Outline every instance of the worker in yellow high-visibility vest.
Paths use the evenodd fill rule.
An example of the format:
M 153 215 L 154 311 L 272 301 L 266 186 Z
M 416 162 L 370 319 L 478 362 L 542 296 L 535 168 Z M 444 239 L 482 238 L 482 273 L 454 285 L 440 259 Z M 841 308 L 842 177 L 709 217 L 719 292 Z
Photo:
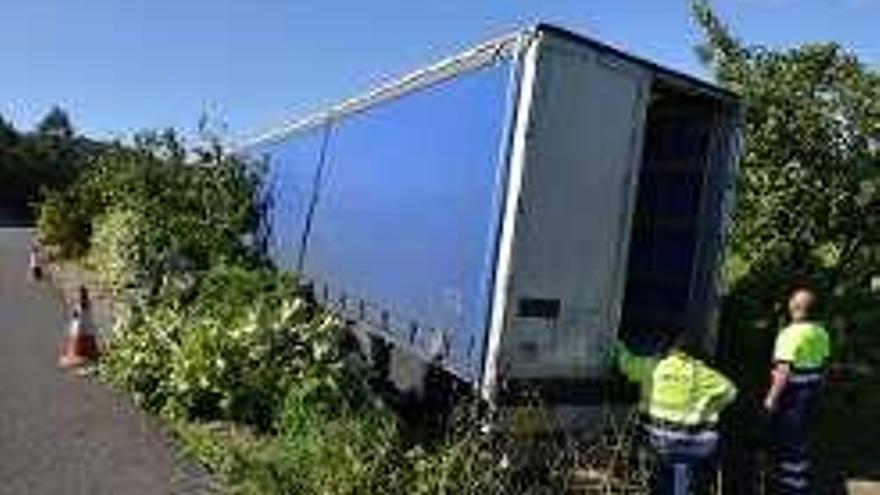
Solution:
M 683 495 L 698 491 L 710 474 L 719 439 L 717 426 L 720 414 L 736 397 L 737 389 L 728 378 L 688 352 L 684 334 L 681 334 L 669 349 L 659 356 L 640 356 L 633 353 L 622 344 L 618 344 L 617 355 L 618 366 L 628 379 L 640 385 L 640 410 L 648 439 L 658 461 L 652 483 L 652 493 Z
M 826 364 L 830 354 L 830 341 L 827 331 L 822 325 L 811 320 L 811 313 L 816 301 L 816 295 L 809 289 L 797 289 L 791 296 L 788 304 L 791 323 L 780 331 L 775 342 L 770 386 L 764 401 L 764 406 L 770 417 L 771 449 L 774 470 L 772 479 L 775 493 L 792 494 L 810 493 L 810 462 L 808 454 L 808 432 L 823 381 Z

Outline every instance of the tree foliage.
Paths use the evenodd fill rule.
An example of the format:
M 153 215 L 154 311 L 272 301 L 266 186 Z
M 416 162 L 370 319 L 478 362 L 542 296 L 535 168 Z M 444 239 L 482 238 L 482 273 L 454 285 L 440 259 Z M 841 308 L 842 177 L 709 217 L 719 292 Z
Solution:
M 42 199 L 42 192 L 47 189 L 62 189 L 71 184 L 88 163 L 91 156 L 105 145 L 76 135 L 73 125 L 65 110 L 54 106 L 37 125 L 33 132 L 21 132 L 0 116 L 0 209 L 10 215 L 27 218 L 31 216 L 33 205 Z
M 149 296 L 160 289 L 163 277 L 170 273 L 205 270 L 219 263 L 236 262 L 251 258 L 251 253 L 242 242 L 242 236 L 253 232 L 257 225 L 259 204 L 258 191 L 259 171 L 229 153 L 213 140 L 205 146 L 188 149 L 173 131 L 141 133 L 130 146 L 114 145 L 94 156 L 89 166 L 70 187 L 49 193 L 41 208 L 39 222 L 41 240 L 46 244 L 54 246 L 62 256 L 75 257 L 88 253 L 87 261 L 117 296 Z
M 785 312 L 785 297 L 793 285 L 809 284 L 820 292 L 820 318 L 826 320 L 832 332 L 834 368 L 847 378 L 832 387 L 825 403 L 843 405 L 848 414 L 820 424 L 836 433 L 821 435 L 825 445 L 839 453 L 849 445 L 860 445 L 858 424 L 870 424 L 871 399 L 880 385 L 880 293 L 872 288 L 872 278 L 880 276 L 880 74 L 837 43 L 809 43 L 783 50 L 743 44 L 728 28 L 705 0 L 691 0 L 694 16 L 704 31 L 705 43 L 697 49 L 700 56 L 712 68 L 719 82 L 743 96 L 744 149 L 738 179 L 738 201 L 727 269 L 728 292 L 722 314 L 722 359 L 753 401 L 764 390 L 773 339 Z M 734 415 L 739 423 L 734 428 L 740 441 L 759 421 L 749 422 L 750 412 L 760 407 L 756 403 Z M 852 449 L 858 455 L 839 454 L 837 458 L 859 458 L 869 454 Z
M 705 32 L 706 44 L 699 49 L 704 59 L 713 67 L 720 82 L 741 94 L 745 105 L 744 152 L 739 179 L 738 202 L 732 247 L 733 284 L 749 274 L 766 278 L 768 266 L 785 266 L 780 277 L 791 282 L 805 277 L 836 295 L 866 289 L 880 262 L 880 73 L 873 71 L 836 43 L 812 43 L 785 50 L 774 50 L 759 46 L 747 46 L 734 37 L 705 0 L 693 0 L 694 14 Z
M 53 106 L 47 114 L 37 125 L 36 130 L 38 135 L 46 137 L 52 137 L 57 139 L 66 140 L 72 139 L 74 135 L 74 130 L 72 122 L 67 112 L 57 106 Z

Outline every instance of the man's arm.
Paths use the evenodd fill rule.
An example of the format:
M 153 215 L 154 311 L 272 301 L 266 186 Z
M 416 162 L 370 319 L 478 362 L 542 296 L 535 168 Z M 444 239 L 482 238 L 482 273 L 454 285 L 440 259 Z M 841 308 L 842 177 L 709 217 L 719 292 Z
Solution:
M 776 408 L 780 396 L 789 382 L 791 371 L 791 365 L 795 360 L 799 344 L 798 333 L 794 327 L 790 326 L 783 329 L 776 338 L 773 354 L 773 365 L 771 371 L 771 383 L 764 400 L 764 407 L 769 412 L 773 412 Z
M 707 366 L 705 372 L 700 374 L 702 378 L 700 384 L 702 391 L 709 399 L 707 408 L 707 412 L 712 413 L 720 413 L 735 400 L 737 393 L 736 385 L 722 373 L 714 369 Z
M 619 341 L 615 345 L 615 351 L 618 368 L 629 381 L 639 383 L 647 379 L 656 364 L 656 358 L 636 355 L 629 351 L 623 342 Z
M 771 384 L 764 401 L 764 407 L 769 412 L 775 411 L 779 397 L 787 385 L 791 374 L 791 365 L 787 362 L 777 362 L 774 366 L 771 372 Z

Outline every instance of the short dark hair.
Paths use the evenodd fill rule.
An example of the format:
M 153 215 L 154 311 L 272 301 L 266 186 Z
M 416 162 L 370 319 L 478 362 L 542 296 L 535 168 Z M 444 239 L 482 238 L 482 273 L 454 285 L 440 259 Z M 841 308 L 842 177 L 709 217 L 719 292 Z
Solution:
M 690 354 L 698 355 L 704 352 L 703 343 L 699 337 L 701 334 L 692 329 L 682 328 L 671 331 L 668 335 L 668 350 L 676 349 L 684 352 Z

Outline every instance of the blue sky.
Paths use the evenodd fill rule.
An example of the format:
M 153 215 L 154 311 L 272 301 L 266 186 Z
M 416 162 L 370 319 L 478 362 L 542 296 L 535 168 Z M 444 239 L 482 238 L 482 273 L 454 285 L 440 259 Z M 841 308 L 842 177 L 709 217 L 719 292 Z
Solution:
M 679 70 L 707 77 L 692 52 L 700 36 L 690 19 L 685 0 L 368 0 L 283 1 L 279 0 L 0 0 L 0 114 L 26 130 L 56 102 L 69 110 L 80 132 L 99 137 L 126 136 L 138 129 L 171 126 L 191 131 L 204 111 L 226 123 L 232 136 L 261 130 L 293 115 L 304 114 L 362 91 L 391 76 L 398 75 L 520 25 L 539 20 L 557 23 Z M 880 66 L 879 0 L 716 0 L 715 6 L 744 40 L 780 47 L 807 41 L 835 40 L 853 50 L 874 67 Z

